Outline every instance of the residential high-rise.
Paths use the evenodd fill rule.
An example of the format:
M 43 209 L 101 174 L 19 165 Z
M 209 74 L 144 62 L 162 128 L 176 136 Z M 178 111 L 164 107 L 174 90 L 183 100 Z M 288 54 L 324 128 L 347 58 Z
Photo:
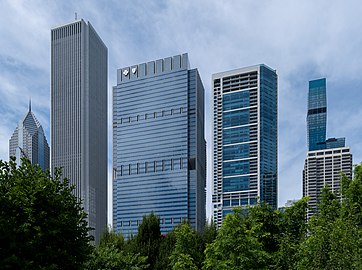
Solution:
M 340 193 L 341 181 L 341 171 L 349 178 L 352 179 L 352 155 L 349 147 L 337 147 L 339 148 L 324 149 L 312 151 L 308 151 L 304 166 L 303 177 L 303 196 L 309 196 L 307 215 L 308 220 L 316 211 L 317 213 L 319 200 L 322 188 L 328 185 L 332 191 L 338 194 Z
M 273 207 L 277 208 L 277 141 L 278 137 L 277 130 L 277 72 L 264 65 L 257 65 L 220 73 L 212 75 L 212 82 L 214 94 L 213 159 L 213 219 L 217 226 L 220 227 L 224 216 L 232 211 L 232 207 L 254 205 L 258 200 L 266 202 Z
M 88 215 L 89 226 L 95 228 L 94 234 L 97 242 L 101 234 L 107 227 L 107 49 L 102 41 L 90 23 L 83 20 L 78 20 L 72 23 L 52 29 L 51 34 L 51 139 L 52 149 L 51 153 L 52 171 L 57 167 L 63 167 L 63 176 L 69 178 L 71 183 L 75 185 L 75 194 L 82 200 L 83 206 Z
M 44 171 L 49 169 L 49 147 L 42 127 L 32 111 L 31 110 L 31 104 L 29 101 L 29 110 L 27 114 L 18 124 L 9 142 L 9 157 L 15 156 L 18 164 L 21 164 L 21 158 L 25 157 L 30 160 L 31 164 L 38 164 Z
M 340 189 L 341 172 L 351 179 L 352 175 L 352 155 L 349 148 L 345 146 L 345 138 L 330 138 L 326 140 L 327 118 L 326 84 L 326 78 L 314 80 L 309 82 L 308 104 L 307 123 L 308 151 L 304 166 L 303 175 L 303 196 L 309 196 L 309 208 L 307 212 L 308 220 L 312 215 L 318 211 L 318 206 L 321 189 L 327 185 L 330 187 L 333 192 L 339 193 Z
M 206 201 L 205 191 L 206 183 L 206 145 L 204 137 L 204 89 L 197 69 L 189 69 L 188 54 L 184 54 L 119 69 L 117 73 L 117 84 L 113 89 L 113 224 L 115 231 L 124 233 L 125 237 L 136 234 L 140 223 L 144 215 L 148 215 L 153 211 L 160 219 L 161 233 L 167 233 L 184 220 L 188 220 L 193 228 L 202 231 L 206 217 L 205 207 Z

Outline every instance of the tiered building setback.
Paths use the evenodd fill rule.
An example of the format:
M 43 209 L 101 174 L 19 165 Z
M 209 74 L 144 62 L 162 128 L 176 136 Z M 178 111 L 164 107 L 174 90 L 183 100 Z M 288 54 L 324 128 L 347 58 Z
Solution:
M 352 155 L 350 152 L 350 148 L 345 146 L 345 138 L 332 138 L 326 139 L 327 121 L 327 106 L 326 83 L 326 78 L 320 79 L 309 81 L 307 124 L 307 138 L 308 150 L 303 172 L 303 196 L 309 196 L 309 209 L 306 211 L 308 220 L 312 215 L 318 211 L 318 205 L 322 188 L 328 186 L 334 192 L 340 194 L 341 173 L 344 173 L 348 178 L 352 179 Z

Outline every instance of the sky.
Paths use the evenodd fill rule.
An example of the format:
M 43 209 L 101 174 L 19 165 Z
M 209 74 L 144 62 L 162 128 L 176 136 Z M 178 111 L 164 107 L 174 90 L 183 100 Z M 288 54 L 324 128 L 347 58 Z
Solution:
M 212 102 L 211 74 L 263 63 L 276 70 L 278 75 L 278 202 L 281 207 L 287 200 L 302 198 L 302 171 L 306 154 L 306 124 L 308 80 L 327 77 L 327 137 L 346 137 L 346 143 L 351 149 L 354 164 L 362 162 L 362 72 L 362 4 L 359 0 L 331 1 L 307 0 L 303 1 L 253 0 L 168 0 L 98 1 L 0 0 L 0 159 L 8 160 L 8 142 L 17 124 L 27 114 L 29 97 L 32 101 L 32 110 L 44 128 L 49 143 L 50 137 L 50 29 L 74 21 L 76 12 L 78 18 L 90 21 L 108 48 L 108 113 L 109 191 L 111 191 L 112 115 L 112 88 L 116 83 L 116 69 L 187 52 L 192 68 L 198 68 L 205 88 L 205 130 L 208 154 L 208 194 L 207 213 L 211 214 L 211 189 Z M 109 207 L 112 198 L 109 194 Z

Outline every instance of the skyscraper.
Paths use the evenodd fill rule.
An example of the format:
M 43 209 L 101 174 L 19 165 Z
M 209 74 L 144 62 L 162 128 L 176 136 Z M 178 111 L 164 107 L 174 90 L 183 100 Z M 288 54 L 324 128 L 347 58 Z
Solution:
M 90 23 L 79 20 L 72 23 L 52 29 L 51 34 L 51 137 L 52 149 L 51 153 L 52 163 L 52 171 L 57 167 L 63 167 L 63 176 L 69 178 L 71 183 L 76 186 L 75 193 L 82 200 L 84 208 L 88 215 L 89 225 L 95 229 L 94 234 L 97 242 L 100 235 L 107 227 L 107 49 L 102 41 Z
M 312 215 L 318 211 L 318 206 L 322 188 L 327 186 L 334 192 L 338 194 L 340 193 L 341 181 L 341 171 L 349 178 L 352 179 L 352 155 L 349 147 L 337 147 L 339 148 L 324 149 L 312 151 L 308 151 L 304 166 L 303 177 L 303 196 L 307 196 L 309 197 L 307 213 L 308 220 Z
M 153 212 L 160 218 L 161 232 L 167 233 L 184 220 L 188 220 L 193 228 L 201 231 L 205 221 L 206 149 L 204 135 L 204 89 L 197 69 L 189 69 L 188 54 L 184 54 L 123 68 L 117 70 L 117 84 L 113 89 L 113 226 L 117 232 L 122 232 L 126 237 L 136 233 L 143 216 Z
M 214 95 L 213 158 L 213 219 L 217 226 L 220 227 L 224 216 L 232 211 L 232 207 L 254 205 L 259 200 L 269 203 L 272 207 L 277 208 L 277 76 L 276 72 L 263 64 L 214 74 L 212 80 Z
M 31 110 L 31 104 L 29 101 L 29 110 L 25 117 L 18 124 L 9 142 L 9 156 L 15 156 L 18 164 L 21 164 L 21 158 L 24 157 L 28 158 L 32 164 L 38 164 L 44 171 L 49 169 L 49 147 L 42 127 L 32 111 Z
M 323 187 L 329 186 L 333 192 L 339 193 L 340 189 L 341 172 L 345 173 L 347 177 L 352 178 L 352 155 L 350 152 L 350 148 L 345 146 L 345 138 L 330 138 L 326 140 L 327 120 L 326 85 L 326 78 L 314 80 L 309 82 L 308 104 L 307 123 L 307 129 L 308 151 L 304 166 L 303 175 L 303 196 L 309 196 L 309 208 L 307 211 L 307 217 L 309 218 L 318 211 L 319 198 Z
M 326 140 L 326 130 L 327 112 L 326 89 L 326 78 L 322 79 L 314 80 L 309 82 L 308 103 L 307 126 L 308 131 L 307 135 L 308 139 L 308 145 L 309 151 L 324 149 Z

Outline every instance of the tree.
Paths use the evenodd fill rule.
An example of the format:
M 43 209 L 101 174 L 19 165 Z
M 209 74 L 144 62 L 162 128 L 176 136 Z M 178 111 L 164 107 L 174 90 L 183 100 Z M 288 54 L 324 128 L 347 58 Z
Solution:
M 148 257 L 142 256 L 138 253 L 134 253 L 128 252 L 124 250 L 125 246 L 124 239 L 121 234 L 116 234 L 113 230 L 109 230 L 102 234 L 99 245 L 93 250 L 89 260 L 85 263 L 85 269 L 93 270 L 104 269 L 112 270 L 125 269 L 140 270 L 144 269 L 148 269 L 147 258 Z
M 307 229 L 306 216 L 308 203 L 308 199 L 309 198 L 305 197 L 300 200 L 294 203 L 292 206 L 288 207 L 283 211 L 281 211 L 280 222 L 280 233 L 278 241 L 278 250 L 274 259 L 275 261 L 275 269 L 293 269 L 297 261 L 297 254 L 301 244 L 306 239 L 307 235 Z
M 354 224 L 362 228 L 362 164 L 354 166 L 354 179 L 350 180 L 349 178 L 342 174 L 342 189 L 341 191 L 343 200 L 342 201 L 342 215 L 344 219 L 348 219 Z
M 170 261 L 170 256 L 174 249 L 175 248 L 176 238 L 175 234 L 173 230 L 165 236 L 161 238 L 157 260 L 154 269 L 163 270 L 168 270 L 172 269 L 172 267 Z
M 209 223 L 207 222 L 204 227 L 202 234 L 202 239 L 204 246 L 204 250 L 206 246 L 206 245 L 211 243 L 215 240 L 217 233 L 217 231 L 215 223 L 212 221 Z
M 68 179 L 61 179 L 61 171 L 56 169 L 54 178 L 50 176 L 49 172 L 45 172 L 37 165 L 32 165 L 27 159 L 23 159 L 19 168 L 12 157 L 9 163 L 0 161 L 0 264 L 3 269 L 81 269 L 93 247 L 88 243 L 93 239 L 89 234 L 90 229 L 86 220 L 87 215 L 81 206 L 81 202 L 72 194 L 74 187 L 70 187 Z
M 158 255 L 159 247 L 161 239 L 160 224 L 159 218 L 152 212 L 149 216 L 144 215 L 142 222 L 138 228 L 138 233 L 134 240 L 135 246 L 138 252 L 143 256 L 147 256 L 147 261 L 150 265 L 150 269 L 154 269 Z
M 341 193 L 342 201 L 333 194 L 328 187 L 323 189 L 321 199 L 319 206 L 319 213 L 312 217 L 308 225 L 309 229 L 309 236 L 302 244 L 298 254 L 299 259 L 296 265 L 296 269 L 362 269 L 362 228 L 360 223 L 360 219 L 362 210 L 361 205 L 361 200 L 358 196 L 361 191 L 361 178 L 362 174 L 359 173 L 361 169 L 360 165 L 356 167 L 357 172 L 353 181 L 349 180 L 343 176 Z
M 221 270 L 228 269 L 234 270 L 239 269 L 267 269 L 267 266 L 271 257 L 263 248 L 263 244 L 255 236 L 260 234 L 260 226 L 263 225 L 250 222 L 250 209 L 245 209 L 235 208 L 234 213 L 226 215 L 223 223 L 217 234 L 216 239 L 211 244 L 207 245 L 205 252 L 206 258 L 204 264 L 205 269 Z
M 188 223 L 183 223 L 174 228 L 176 240 L 174 249 L 170 257 L 170 263 L 173 270 L 180 269 L 197 269 L 201 268 L 204 258 L 203 253 L 203 249 L 202 240 L 199 234 L 194 231 Z

